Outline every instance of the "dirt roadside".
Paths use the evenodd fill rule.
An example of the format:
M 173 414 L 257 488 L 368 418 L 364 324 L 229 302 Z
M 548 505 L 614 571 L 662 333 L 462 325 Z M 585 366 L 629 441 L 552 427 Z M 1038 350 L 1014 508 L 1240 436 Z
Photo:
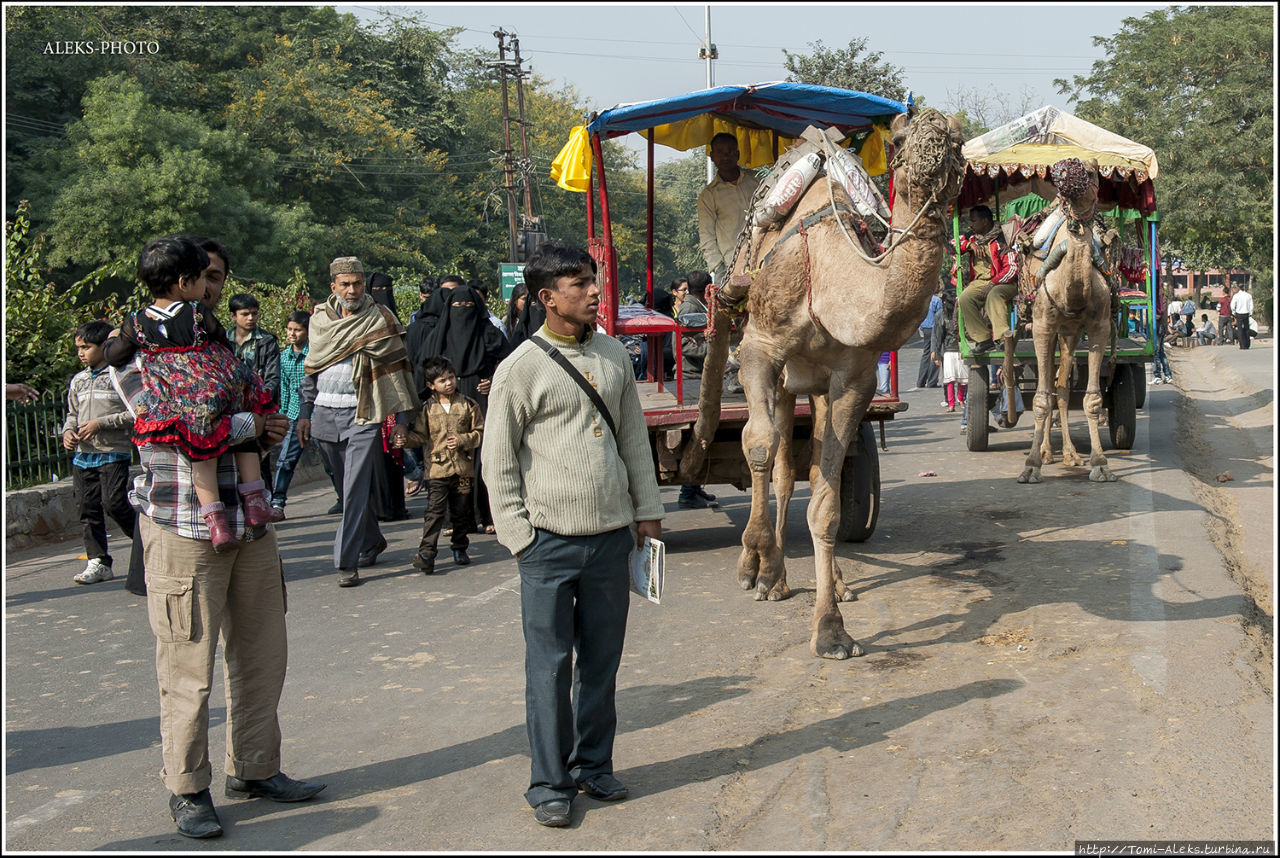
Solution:
M 1242 351 L 1225 345 L 1173 351 L 1171 358 L 1176 386 L 1183 395 L 1178 402 L 1176 439 L 1183 466 L 1191 478 L 1196 497 L 1205 509 L 1205 531 L 1249 601 L 1243 626 L 1255 648 L 1254 658 L 1260 684 L 1273 694 L 1274 657 L 1275 495 L 1273 476 L 1274 430 L 1273 388 L 1261 388 L 1241 370 Z M 1272 353 L 1272 339 L 1255 340 L 1252 348 Z

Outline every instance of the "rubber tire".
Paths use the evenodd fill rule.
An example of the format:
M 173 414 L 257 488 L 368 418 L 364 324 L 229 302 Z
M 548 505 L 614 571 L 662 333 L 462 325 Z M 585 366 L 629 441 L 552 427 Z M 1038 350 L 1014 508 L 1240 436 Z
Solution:
M 851 542 L 863 542 L 870 538 L 874 532 L 878 518 L 881 490 L 880 471 L 874 426 L 868 422 L 862 422 L 854 441 L 855 450 L 844 459 L 841 478 L 841 516 L 836 533 L 838 541 Z
M 1135 393 L 1135 407 L 1140 410 L 1144 408 L 1147 391 L 1147 378 L 1145 365 L 1139 364 L 1130 364 L 1130 370 L 1131 376 L 1134 381 Z
M 1107 413 L 1111 448 L 1119 450 L 1131 450 L 1136 433 L 1136 393 L 1133 378 L 1133 367 L 1128 364 L 1119 364 L 1116 368 L 1110 391 L 1110 402 Z
M 988 366 L 970 366 L 965 406 L 967 415 L 966 434 L 967 450 L 974 452 L 982 452 L 988 449 L 989 430 L 988 398 L 989 370 Z

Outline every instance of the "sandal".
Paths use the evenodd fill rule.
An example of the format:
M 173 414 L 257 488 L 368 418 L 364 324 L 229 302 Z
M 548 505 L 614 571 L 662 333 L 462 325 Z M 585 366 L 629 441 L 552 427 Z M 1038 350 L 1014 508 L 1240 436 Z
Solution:
M 496 534 L 496 530 L 493 524 L 485 525 L 483 529 L 485 534 Z
M 423 486 L 422 480 L 406 480 L 405 495 L 407 497 L 413 496 L 420 492 Z

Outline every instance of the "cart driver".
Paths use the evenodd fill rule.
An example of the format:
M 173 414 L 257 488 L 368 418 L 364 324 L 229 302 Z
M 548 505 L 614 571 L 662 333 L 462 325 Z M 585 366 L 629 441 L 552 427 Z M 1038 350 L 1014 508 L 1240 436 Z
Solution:
M 966 284 L 959 297 L 957 305 L 966 336 L 970 340 L 972 354 L 983 354 L 996 349 L 995 339 L 1012 338 L 1009 321 L 1010 303 L 1017 293 L 1019 261 L 1016 251 L 1010 250 L 990 208 L 983 204 L 970 209 L 970 233 L 961 239 L 960 248 L 967 258 Z M 981 315 L 985 307 L 987 320 Z
M 699 245 L 715 283 L 722 286 L 725 282 L 737 239 L 745 224 L 752 198 L 760 180 L 753 171 L 742 169 L 738 163 L 739 145 L 733 134 L 722 132 L 712 137 L 709 156 L 717 173 L 699 195 L 697 200 Z

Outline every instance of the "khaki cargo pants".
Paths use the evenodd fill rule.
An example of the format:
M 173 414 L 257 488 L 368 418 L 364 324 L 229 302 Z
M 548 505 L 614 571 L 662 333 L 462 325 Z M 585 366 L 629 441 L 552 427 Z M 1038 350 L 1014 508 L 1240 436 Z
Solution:
M 158 526 L 146 516 L 139 516 L 145 563 L 149 621 L 156 638 L 156 663 L 161 705 L 162 781 L 172 794 L 198 793 L 211 785 L 211 768 L 208 756 L 209 698 L 219 633 L 224 645 L 227 727 L 225 772 L 242 779 L 265 779 L 280 771 L 281 734 L 277 714 L 287 663 L 284 583 L 274 531 L 223 554 L 214 553 L 210 541 L 185 538 Z

